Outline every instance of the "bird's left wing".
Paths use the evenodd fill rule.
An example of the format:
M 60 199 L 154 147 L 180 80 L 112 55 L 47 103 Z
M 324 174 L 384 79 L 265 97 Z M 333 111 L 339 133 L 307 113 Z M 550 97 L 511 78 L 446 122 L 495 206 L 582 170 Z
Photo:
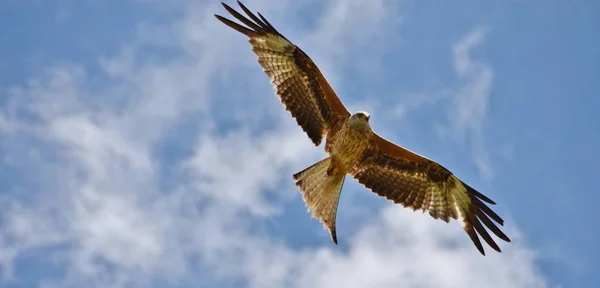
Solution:
M 228 26 L 249 37 L 253 52 L 258 56 L 258 61 L 265 73 L 269 76 L 279 98 L 286 110 L 288 110 L 316 146 L 320 144 L 323 137 L 337 121 L 348 119 L 350 114 L 313 61 L 299 48 L 281 34 L 258 12 L 258 17 L 249 11 L 240 1 L 237 2 L 250 19 L 245 17 L 224 3 L 221 3 L 230 14 L 247 26 L 245 27 L 221 16 L 215 14 L 216 18 Z
M 360 183 L 377 194 L 405 207 L 428 212 L 434 219 L 441 219 L 448 223 L 451 217 L 462 222 L 463 228 L 482 255 L 486 255 L 477 234 L 481 236 L 490 247 L 499 252 L 502 251 L 484 228 L 483 224 L 497 236 L 505 241 L 510 242 L 510 239 L 490 220 L 492 219 L 503 226 L 503 220 L 484 203 L 495 204 L 493 201 L 460 180 L 444 167 L 433 161 L 395 144 L 375 134 L 369 146 L 362 158 L 349 173 Z

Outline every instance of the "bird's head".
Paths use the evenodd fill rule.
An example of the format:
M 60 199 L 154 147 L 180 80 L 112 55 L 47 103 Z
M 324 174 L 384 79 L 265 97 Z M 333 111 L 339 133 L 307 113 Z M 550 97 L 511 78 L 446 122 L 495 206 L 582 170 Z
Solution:
M 370 116 L 371 115 L 367 112 L 363 111 L 359 111 L 355 113 L 350 117 L 350 123 L 354 126 L 358 128 L 363 128 L 367 129 L 370 128 L 369 122 Z

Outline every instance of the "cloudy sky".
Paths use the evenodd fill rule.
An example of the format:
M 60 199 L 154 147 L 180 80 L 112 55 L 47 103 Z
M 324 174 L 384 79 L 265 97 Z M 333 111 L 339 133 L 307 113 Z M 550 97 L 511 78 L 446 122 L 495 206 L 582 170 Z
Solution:
M 504 252 L 481 256 L 456 221 L 447 224 L 388 202 L 347 178 L 338 213 L 338 246 L 333 245 L 327 232 L 308 213 L 290 176 L 325 156 L 322 146 L 316 149 L 280 104 L 244 36 L 217 21 L 212 14 L 228 15 L 218 1 L 103 0 L 3 0 L 0 9 L 0 287 L 593 287 L 597 280 L 600 233 L 597 218 L 600 126 L 600 83 L 599 1 L 474 1 L 358 0 L 244 1 L 252 11 L 259 11 L 283 34 L 302 48 L 317 64 L 350 110 L 369 110 L 373 128 L 387 138 L 438 161 L 499 204 L 493 207 L 506 221 L 504 229 L 514 242 L 499 244 Z

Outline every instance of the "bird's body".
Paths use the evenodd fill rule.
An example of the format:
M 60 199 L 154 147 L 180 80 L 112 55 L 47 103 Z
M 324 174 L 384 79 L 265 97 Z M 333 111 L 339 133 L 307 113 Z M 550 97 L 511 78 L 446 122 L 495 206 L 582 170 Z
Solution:
M 304 170 L 293 175 L 297 185 L 303 193 L 303 199 L 311 213 L 324 224 L 329 231 L 333 240 L 337 245 L 337 239 L 335 227 L 335 221 L 338 202 L 345 176 L 351 172 L 361 160 L 369 146 L 374 134 L 368 122 L 369 117 L 366 112 L 357 112 L 345 120 L 337 121 L 334 128 L 327 138 L 325 149 L 329 156 Z
M 328 149 L 326 150 L 332 159 L 332 165 L 329 169 L 346 173 L 350 172 L 354 164 L 361 158 L 368 146 L 372 136 L 373 136 L 373 132 L 367 120 L 369 116 L 361 116 L 364 115 L 369 115 L 363 112 L 359 112 L 354 114 L 345 121 L 341 122 L 338 132 L 327 138 L 326 146 Z
M 428 212 L 431 217 L 448 222 L 452 219 L 460 221 L 465 231 L 479 251 L 485 255 L 478 234 L 496 251 L 501 251 L 483 225 L 504 241 L 511 241 L 491 220 L 502 225 L 504 221 L 486 205 L 494 202 L 459 179 L 445 167 L 427 158 L 386 140 L 373 131 L 369 123 L 370 114 L 360 111 L 352 114 L 348 111 L 313 61 L 298 47 L 283 36 L 259 13 L 257 17 L 238 1 L 240 6 L 249 19 L 223 3 L 226 10 L 248 27 L 243 26 L 219 15 L 214 15 L 224 24 L 247 36 L 258 61 L 276 89 L 276 93 L 286 110 L 290 112 L 298 124 L 317 147 L 326 136 L 325 150 L 330 156 L 293 175 L 294 180 L 310 213 L 322 223 L 329 232 L 333 242 L 337 244 L 335 221 L 339 199 L 346 174 L 350 175 L 367 188 L 377 194 L 405 207 Z

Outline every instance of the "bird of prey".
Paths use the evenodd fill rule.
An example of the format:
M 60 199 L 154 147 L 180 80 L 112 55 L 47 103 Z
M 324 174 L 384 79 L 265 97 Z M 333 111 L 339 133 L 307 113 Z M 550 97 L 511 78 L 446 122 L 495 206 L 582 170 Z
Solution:
M 328 231 L 333 242 L 337 245 L 336 218 L 338 203 L 346 174 L 350 175 L 371 191 L 402 206 L 429 213 L 433 218 L 449 222 L 451 218 L 458 220 L 480 253 L 486 255 L 478 235 L 495 251 L 502 252 L 484 226 L 505 242 L 511 242 L 492 220 L 503 226 L 504 221 L 485 204 L 497 204 L 459 179 L 451 172 L 440 164 L 391 142 L 374 132 L 369 124 L 370 114 L 362 111 L 351 114 L 341 101 L 311 58 L 279 32 L 259 13 L 254 14 L 239 1 L 239 5 L 248 18 L 239 13 L 226 4 L 221 3 L 229 13 L 247 26 L 241 25 L 219 15 L 214 16 L 226 25 L 247 36 L 260 65 L 271 81 L 282 104 L 316 146 L 320 145 L 325 135 L 326 139 L 324 148 L 328 157 L 293 175 L 296 184 L 309 211 Z

